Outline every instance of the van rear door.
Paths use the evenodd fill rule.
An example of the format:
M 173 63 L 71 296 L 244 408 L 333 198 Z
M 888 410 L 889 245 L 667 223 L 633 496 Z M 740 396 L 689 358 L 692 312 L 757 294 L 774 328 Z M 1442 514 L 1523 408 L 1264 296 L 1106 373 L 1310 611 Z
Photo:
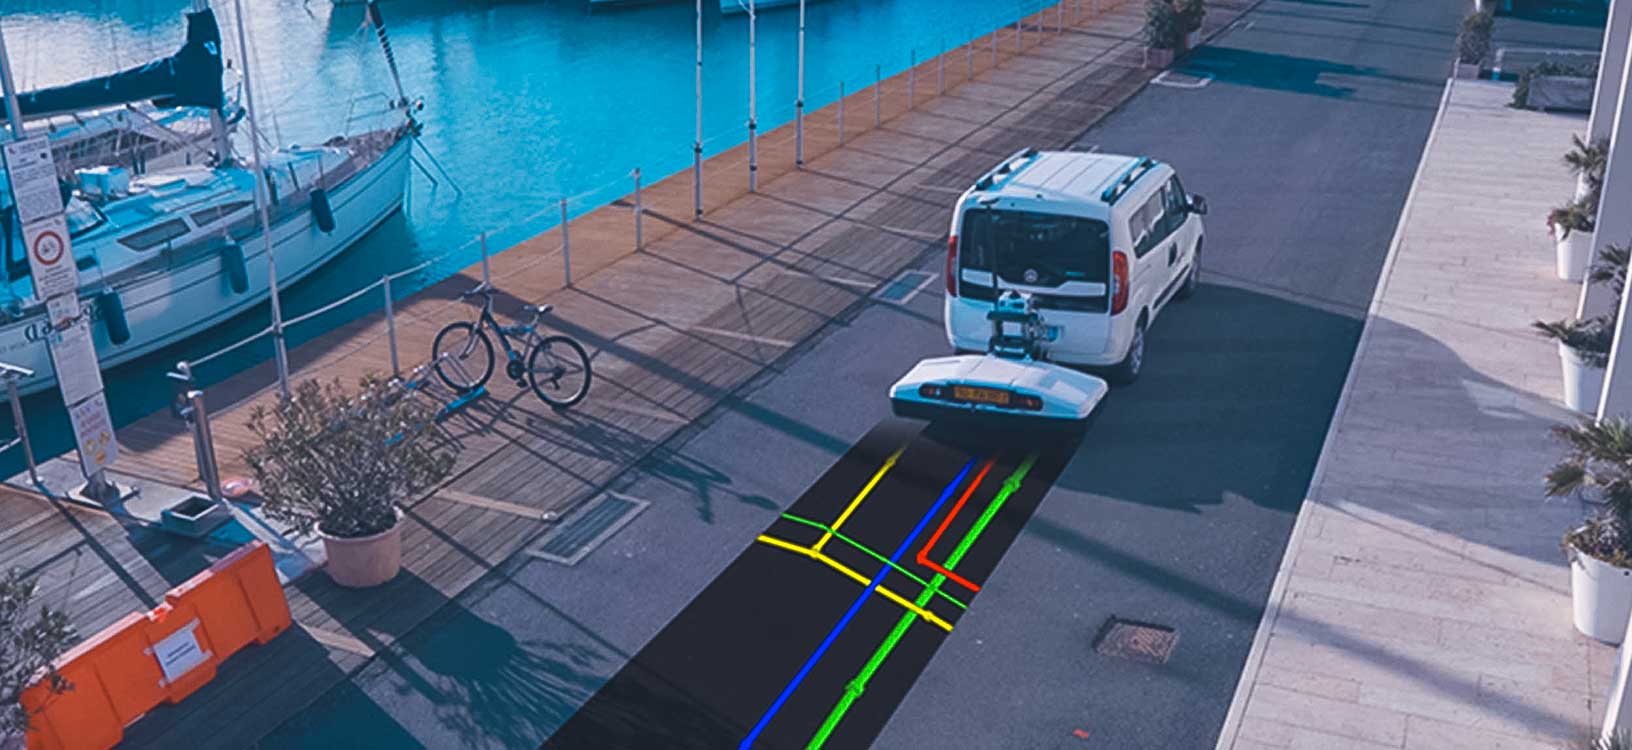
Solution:
M 1050 347 L 1085 353 L 1102 353 L 1107 347 L 1110 328 L 1110 248 L 1108 224 L 1096 219 L 999 207 L 974 207 L 965 211 L 959 238 L 959 296 L 969 300 L 995 301 L 999 289 L 1011 289 L 1031 293 L 1047 325 L 1056 330 L 1056 340 Z

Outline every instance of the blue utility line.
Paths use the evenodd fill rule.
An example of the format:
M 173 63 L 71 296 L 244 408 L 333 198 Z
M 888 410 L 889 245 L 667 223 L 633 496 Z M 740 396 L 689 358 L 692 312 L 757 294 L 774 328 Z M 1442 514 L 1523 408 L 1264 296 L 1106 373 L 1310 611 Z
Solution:
M 791 681 L 746 737 L 739 743 L 738 750 L 750 750 L 753 743 L 825 653 L 890 571 L 893 565 L 886 564 L 877 574 Z M 897 563 L 962 482 L 979 458 L 971 458 L 942 493 L 939 498 L 890 558 L 890 564 Z

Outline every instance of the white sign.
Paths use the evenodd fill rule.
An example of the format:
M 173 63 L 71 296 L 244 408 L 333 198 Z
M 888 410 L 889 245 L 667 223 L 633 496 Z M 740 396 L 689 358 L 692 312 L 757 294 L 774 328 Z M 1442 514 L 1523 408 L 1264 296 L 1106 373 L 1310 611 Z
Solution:
M 6 143 L 3 149 L 13 197 L 21 223 L 27 225 L 63 212 L 63 205 L 54 160 L 51 153 L 49 139 L 44 135 L 23 140 Z
M 78 322 L 51 334 L 50 351 L 65 404 L 72 406 L 103 390 L 103 382 L 88 320 L 81 318 Z
M 77 290 L 79 282 L 67 226 L 63 216 L 59 214 L 24 226 L 23 235 L 36 294 L 40 299 L 46 299 Z
M 77 294 L 65 294 L 52 297 L 46 303 L 47 320 L 53 330 L 62 330 L 76 322 L 83 313 Z
M 152 646 L 151 651 L 159 664 L 166 684 L 174 683 L 189 672 L 207 661 L 210 655 L 202 649 L 194 632 L 199 623 L 195 619 L 179 630 L 160 640 Z
M 89 477 L 113 464 L 118 459 L 118 446 L 113 426 L 110 419 L 105 398 L 100 392 L 68 409 L 75 434 L 76 443 L 84 474 Z

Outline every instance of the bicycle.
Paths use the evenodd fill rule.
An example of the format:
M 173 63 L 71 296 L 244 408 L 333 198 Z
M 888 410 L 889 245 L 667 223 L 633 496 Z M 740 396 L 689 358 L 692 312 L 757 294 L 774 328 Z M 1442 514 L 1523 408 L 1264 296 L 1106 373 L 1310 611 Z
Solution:
M 507 356 L 506 375 L 520 387 L 531 388 L 540 399 L 553 408 L 564 409 L 579 403 L 587 394 L 592 376 L 590 361 L 586 351 L 576 340 L 564 335 L 542 336 L 539 332 L 539 321 L 554 308 L 550 305 L 527 305 L 523 310 L 533 316 L 528 325 L 500 326 L 493 314 L 494 289 L 491 285 L 483 284 L 459 295 L 462 301 L 475 297 L 482 297 L 481 310 L 475 321 L 459 321 L 444 327 L 433 340 L 433 366 L 441 380 L 456 391 L 467 393 L 483 387 L 492 375 L 495 362 L 493 344 L 483 328 L 492 328 Z M 511 345 L 511 336 L 523 340 L 520 349 Z

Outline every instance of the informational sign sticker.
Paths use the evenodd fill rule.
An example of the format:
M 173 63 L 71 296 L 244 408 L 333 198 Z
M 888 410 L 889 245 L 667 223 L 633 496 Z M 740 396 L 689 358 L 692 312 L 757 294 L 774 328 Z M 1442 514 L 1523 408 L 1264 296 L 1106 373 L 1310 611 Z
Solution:
M 50 351 L 65 404 L 71 406 L 103 390 L 103 383 L 88 319 L 81 318 L 78 322 L 51 334 Z
M 49 141 L 45 135 L 7 143 L 3 148 L 9 179 L 21 224 L 26 225 L 62 213 L 63 203 Z
M 193 669 L 207 661 L 209 655 L 199 644 L 195 631 L 199 623 L 195 620 L 154 644 L 152 650 L 167 683 L 174 683 Z
M 114 464 L 118 456 L 118 446 L 104 396 L 98 393 L 68 409 L 75 434 L 76 444 L 84 473 L 88 478 Z
M 23 235 L 36 294 L 41 300 L 76 291 L 79 281 L 66 223 L 62 215 L 56 215 L 24 226 Z

